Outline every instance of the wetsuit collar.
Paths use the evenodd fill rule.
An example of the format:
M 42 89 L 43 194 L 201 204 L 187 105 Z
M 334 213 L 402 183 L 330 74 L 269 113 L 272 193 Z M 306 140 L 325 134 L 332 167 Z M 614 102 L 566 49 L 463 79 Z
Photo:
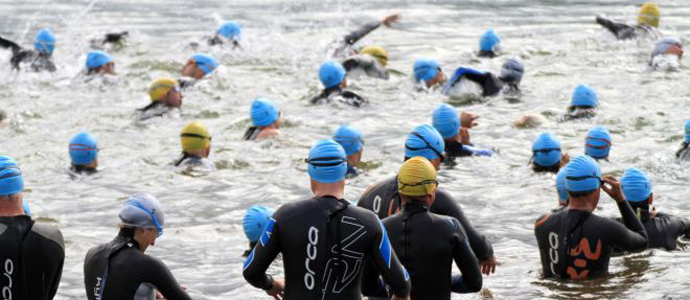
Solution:
M 413 214 L 423 212 L 427 212 L 428 208 L 427 204 L 421 201 L 411 201 L 404 205 L 403 210 L 403 212 L 410 214 Z

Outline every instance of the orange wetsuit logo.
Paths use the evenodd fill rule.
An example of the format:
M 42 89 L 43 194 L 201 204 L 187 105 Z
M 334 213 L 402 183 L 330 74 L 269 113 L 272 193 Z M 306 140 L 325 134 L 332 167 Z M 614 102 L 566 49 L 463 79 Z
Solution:
M 592 253 L 589 242 L 587 238 L 582 238 L 576 247 L 570 250 L 569 255 L 574 258 L 573 266 L 568 266 L 567 271 L 568 276 L 572 279 L 582 279 L 586 278 L 590 271 L 587 267 L 587 260 L 594 261 L 600 260 L 602 244 L 601 243 L 601 239 L 597 239 L 596 249 Z M 580 269 L 579 271 L 576 269 Z

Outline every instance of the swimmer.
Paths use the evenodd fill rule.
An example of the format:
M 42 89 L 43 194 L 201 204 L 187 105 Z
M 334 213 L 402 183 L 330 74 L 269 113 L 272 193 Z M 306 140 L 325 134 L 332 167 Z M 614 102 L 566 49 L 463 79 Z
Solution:
M 141 121 L 154 117 L 162 116 L 168 113 L 173 109 L 180 108 L 184 97 L 179 85 L 178 81 L 172 78 L 162 77 L 155 80 L 151 83 L 148 91 L 150 97 L 151 103 L 145 107 L 136 110 L 142 112 L 138 119 Z
M 464 229 L 471 247 L 480 262 L 482 273 L 488 275 L 495 272 L 497 261 L 491 244 L 484 235 L 475 229 L 454 197 L 444 189 L 435 189 L 435 200 L 429 208 L 429 212 L 450 217 L 457 219 Z M 426 157 L 438 171 L 445 157 L 444 152 L 444 140 L 435 128 L 429 125 L 421 125 L 414 128 L 405 140 L 405 160 L 419 156 Z M 361 196 L 357 204 L 358 206 L 374 212 L 381 219 L 391 216 L 399 212 L 403 203 L 397 188 L 397 178 L 395 176 L 371 185 Z
M 245 235 L 249 241 L 249 250 L 246 250 L 243 255 L 245 257 L 249 256 L 249 255 L 257 243 L 259 238 L 264 231 L 275 210 L 262 206 L 258 205 L 254 205 L 248 209 L 243 219 L 243 228 Z
M 263 97 L 256 98 L 252 104 L 250 112 L 252 126 L 248 128 L 243 137 L 244 140 L 263 140 L 272 138 L 277 136 L 280 134 L 279 130 L 282 124 L 282 120 L 280 112 L 273 102 Z
M 560 140 L 553 134 L 547 132 L 541 134 L 534 140 L 532 148 L 533 155 L 530 161 L 533 171 L 537 173 L 546 172 L 556 173 L 569 162 L 570 158 L 568 154 L 562 153 Z
M 363 151 L 364 142 L 362 133 L 357 129 L 348 125 L 342 125 L 335 132 L 333 139 L 342 146 L 346 153 L 347 157 L 347 173 L 346 177 L 349 179 L 353 178 L 359 175 L 360 171 L 357 167 L 360 164 Z
M 217 28 L 216 33 L 212 38 L 208 38 L 207 41 L 209 46 L 224 45 L 229 45 L 232 49 L 241 48 L 240 41 L 242 29 L 241 25 L 237 22 L 233 21 L 227 21 L 222 24 Z
M 639 36 L 646 36 L 656 39 L 661 35 L 658 31 L 661 16 L 660 11 L 657 5 L 651 2 L 643 3 L 639 13 L 636 25 L 629 25 L 612 21 L 601 16 L 596 16 L 596 22 L 605 28 L 620 40 L 633 39 Z
M 394 299 L 409 299 L 410 285 L 409 276 L 392 249 L 385 228 L 373 213 L 355 206 L 350 206 L 348 201 L 343 200 L 347 167 L 345 150 L 333 140 L 321 140 L 312 147 L 306 160 L 313 198 L 283 205 L 273 215 L 255 248 L 246 260 L 243 267 L 244 278 L 253 286 L 264 290 L 269 295 L 277 299 L 361 299 L 361 287 L 362 265 L 371 262 L 389 287 Z M 285 280 L 276 279 L 265 273 L 280 252 L 282 254 Z
M 386 68 L 388 61 L 388 51 L 378 46 L 366 46 L 360 50 L 358 54 L 349 57 L 341 63 L 350 77 L 357 77 L 361 74 L 365 74 L 370 77 L 388 80 L 389 78 L 389 73 Z
M 490 72 L 477 70 L 470 68 L 461 67 L 456 70 L 450 80 L 446 82 L 443 88 L 443 93 L 450 96 L 461 94 L 465 94 L 467 90 L 476 90 L 481 97 L 489 97 L 497 95 L 502 91 L 513 93 L 518 93 L 521 80 L 524 73 L 524 65 L 518 60 L 513 58 L 505 61 L 501 69 L 501 75 L 499 78 Z M 472 88 L 465 87 L 469 83 L 474 83 Z
M 2 299 L 53 299 L 60 284 L 65 256 L 64 241 L 63 236 L 59 229 L 53 226 L 42 223 L 37 223 L 29 217 L 30 211 L 24 209 L 22 192 L 24 188 L 24 178 L 21 170 L 14 160 L 6 156 L 0 156 L 0 256 L 2 260 L 3 274 L 0 278 L 0 283 Z
M 370 33 L 378 28 L 382 25 L 389 27 L 401 19 L 401 14 L 393 14 L 382 18 L 378 21 L 374 21 L 367 23 L 361 27 L 338 40 L 334 41 L 329 50 L 329 56 L 335 58 L 345 58 L 357 54 L 353 47 L 356 42 L 357 42 Z
M 647 243 L 647 235 L 644 228 L 629 204 L 621 188 L 621 184 L 612 176 L 602 176 L 598 165 L 590 156 L 582 155 L 573 159 L 567 167 L 565 176 L 569 199 L 568 208 L 539 217 L 535 224 L 535 233 L 540 253 L 543 273 L 544 277 L 555 277 L 561 279 L 586 279 L 596 277 L 608 272 L 609 261 L 614 248 L 619 248 L 625 251 L 636 252 L 645 250 Z M 623 224 L 610 219 L 597 216 L 592 213 L 598 205 L 601 189 L 616 201 L 623 220 Z
M 25 62 L 29 64 L 31 70 L 35 72 L 46 71 L 53 72 L 57 70 L 52 60 L 52 56 L 56 43 L 56 37 L 48 28 L 44 28 L 39 30 L 34 38 L 34 49 L 32 50 L 24 49 L 14 42 L 0 37 L 0 47 L 7 49 L 11 49 L 12 55 L 10 62 L 14 70 L 20 70 L 20 65 Z
M 493 29 L 489 29 L 481 36 L 480 41 L 480 49 L 477 55 L 481 57 L 493 58 L 499 55 L 500 49 L 501 40 L 499 36 L 495 32 Z
M 218 62 L 211 56 L 206 54 L 198 53 L 194 53 L 189 59 L 186 64 L 183 68 L 181 72 L 182 79 L 179 80 L 180 89 L 184 89 L 194 85 L 200 80 L 206 76 L 210 74 L 218 67 Z
M 344 67 L 338 61 L 327 61 L 321 65 L 318 75 L 320 80 L 324 87 L 324 89 L 321 94 L 311 99 L 309 103 L 318 105 L 319 104 L 331 103 L 335 101 L 355 107 L 360 107 L 368 101 L 353 92 L 344 90 L 343 89 L 347 87 L 347 73 Z
M 572 94 L 570 105 L 566 114 L 563 119 L 564 121 L 585 118 L 592 118 L 596 116 L 596 109 L 598 105 L 598 96 L 595 90 L 586 84 L 580 84 L 575 89 Z
M 587 134 L 585 141 L 585 154 L 597 160 L 608 160 L 609 155 L 612 145 L 612 139 L 609 130 L 605 126 L 599 125 L 592 128 Z
M 477 259 L 470 246 L 462 225 L 454 218 L 432 213 L 428 210 L 433 204 L 438 184 L 435 167 L 425 157 L 415 157 L 406 161 L 400 168 L 397 179 L 397 188 L 402 201 L 402 211 L 383 220 L 384 225 L 389 235 L 393 249 L 409 272 L 412 286 L 410 295 L 412 299 L 431 299 L 436 300 L 451 299 L 452 284 L 464 288 L 453 292 L 460 293 L 476 293 L 482 288 L 482 275 Z M 363 291 L 370 289 L 378 283 L 378 274 L 371 268 L 365 268 L 363 280 Z M 453 283 L 451 279 L 453 261 L 462 273 L 458 282 Z
M 216 168 L 215 164 L 208 159 L 211 149 L 211 136 L 207 127 L 198 121 L 188 123 L 182 130 L 180 137 L 181 137 L 182 155 L 174 165 L 177 167 L 195 167 L 199 166 L 211 170 L 215 170 Z
M 100 38 L 93 39 L 90 41 L 91 45 L 91 48 L 99 50 L 104 50 L 108 44 L 113 45 L 122 46 L 125 41 L 125 38 L 129 36 L 128 31 L 124 31 L 120 32 L 107 33 Z
M 665 71 L 676 71 L 679 67 L 684 52 L 682 43 L 677 38 L 665 38 L 656 43 L 651 55 L 651 59 L 649 65 L 652 70 Z
M 92 51 L 87 54 L 85 65 L 86 69 L 86 75 L 104 75 L 106 74 L 115 75 L 115 65 L 114 58 L 110 55 L 103 51 L 98 50 L 96 51 Z
M 676 158 L 681 161 L 690 161 L 690 119 L 686 121 L 685 128 L 685 139 L 682 143 L 680 148 L 676 153 Z
M 69 153 L 71 160 L 71 165 L 70 169 L 73 173 L 90 175 L 97 172 L 98 162 L 98 154 L 99 150 L 96 139 L 92 135 L 87 132 L 83 132 L 74 136 L 69 143 Z
M 433 112 L 432 122 L 434 127 L 441 135 L 444 138 L 446 158 L 445 163 L 453 165 L 456 158 L 471 156 L 489 156 L 493 155 L 493 151 L 476 147 L 471 143 L 470 138 L 469 130 L 477 125 L 476 120 L 480 117 L 475 114 L 464 112 L 458 114 L 455 108 L 447 104 L 442 104 Z
M 118 235 L 110 242 L 90 249 L 86 255 L 84 263 L 84 280 L 87 299 L 91 300 L 102 299 L 155 299 L 182 300 L 192 299 L 178 283 L 168 268 L 160 259 L 144 254 L 150 246 L 154 246 L 156 241 L 163 233 L 163 228 L 165 221 L 164 213 L 159 202 L 154 196 L 144 193 L 137 193 L 128 198 L 118 216 L 120 220 L 119 225 L 120 229 Z
M 646 230 L 648 239 L 648 248 L 662 248 L 670 251 L 676 249 L 676 240 L 680 237 L 690 237 L 690 220 L 659 212 L 652 205 L 653 199 L 652 184 L 646 174 L 637 168 L 630 168 L 626 170 L 621 179 L 622 189 L 626 199 Z
M 419 86 L 420 90 L 432 89 L 439 86 L 443 85 L 447 79 L 438 61 L 434 59 L 424 58 L 420 58 L 415 61 L 413 68 L 413 72 L 414 80 Z

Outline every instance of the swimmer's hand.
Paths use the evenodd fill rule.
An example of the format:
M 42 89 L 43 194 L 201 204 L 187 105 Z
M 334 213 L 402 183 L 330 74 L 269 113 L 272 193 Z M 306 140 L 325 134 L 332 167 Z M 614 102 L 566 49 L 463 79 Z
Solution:
M 570 162 L 570 158 L 569 154 L 565 153 L 564 152 L 561 156 L 561 161 L 560 166 L 563 167 L 564 167 Z
M 273 279 L 273 285 L 271 289 L 266 291 L 267 294 L 277 300 L 279 300 L 283 299 L 284 295 L 284 281 L 282 280 L 277 280 Z
M 392 296 L 391 300 L 411 300 L 410 296 L 409 295 L 405 297 L 400 297 L 393 295 L 395 296 Z
M 479 118 L 479 115 L 472 113 L 465 112 L 461 112 L 460 117 L 461 123 L 461 127 L 468 128 L 472 128 L 478 125 L 479 124 L 475 121 Z
M 617 179 L 612 176 L 605 176 L 602 178 L 603 182 L 601 188 L 612 198 L 618 203 L 625 202 L 626 199 L 622 191 L 621 185 Z
M 495 273 L 495 271 L 497 264 L 497 260 L 495 256 L 493 256 L 487 260 L 483 260 L 479 261 L 479 263 L 482 274 L 487 275 L 489 275 Z
M 397 14 L 390 15 L 385 17 L 380 20 L 381 23 L 386 26 L 389 27 L 394 23 L 398 22 L 401 18 L 401 14 L 399 13 L 395 13 Z

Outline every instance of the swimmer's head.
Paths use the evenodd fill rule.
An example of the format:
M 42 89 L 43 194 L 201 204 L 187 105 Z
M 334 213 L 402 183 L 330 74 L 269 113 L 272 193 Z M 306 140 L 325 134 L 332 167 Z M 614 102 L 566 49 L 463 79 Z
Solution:
M 498 50 L 499 44 L 500 46 L 501 41 L 500 37 L 497 35 L 493 29 L 489 29 L 481 36 L 479 44 L 481 52 L 482 51 L 494 51 Z
M 240 38 L 241 30 L 241 25 L 238 23 L 233 21 L 229 21 L 220 25 L 217 29 L 217 34 L 227 39 L 232 40 L 237 40 Z
M 686 121 L 685 128 L 685 139 L 686 143 L 690 143 L 690 119 Z
M 591 191 L 596 190 L 600 187 L 602 174 L 598 165 L 594 159 L 586 155 L 580 155 L 571 160 L 567 166 L 565 175 L 566 187 L 570 194 L 574 193 Z
M 97 160 L 98 152 L 99 151 L 96 139 L 92 135 L 87 132 L 81 132 L 73 137 L 70 141 L 68 150 L 73 165 L 88 166 L 92 167 L 93 165 L 97 164 Z
M 596 91 L 586 84 L 579 84 L 575 89 L 572 94 L 571 101 L 571 107 L 588 108 L 595 108 L 598 104 L 598 97 Z
M 648 2 L 643 4 L 639 12 L 637 21 L 639 26 L 646 25 L 655 27 L 659 27 L 660 18 L 660 11 L 659 7 L 655 4 L 651 2 Z
M 243 219 L 243 229 L 245 234 L 247 238 L 250 242 L 257 242 L 264 231 L 272 216 L 275 211 L 271 209 L 263 206 L 255 205 L 248 209 Z
M 347 161 L 345 151 L 341 145 L 331 139 L 319 141 L 312 147 L 306 160 L 308 167 L 307 171 L 312 180 L 319 183 L 336 183 L 344 180 L 347 172 Z
M 414 157 L 404 162 L 399 171 L 397 176 L 398 188 L 399 193 L 404 196 L 419 196 L 434 195 L 438 184 L 436 176 L 436 170 L 429 160 L 423 157 Z
M 34 46 L 35 50 L 43 54 L 47 55 L 51 55 L 55 48 L 56 38 L 54 34 L 47 28 L 39 30 L 34 38 Z
M 608 129 L 605 126 L 599 125 L 592 128 L 588 133 L 585 140 L 585 154 L 590 156 L 596 159 L 606 159 L 609 155 L 610 149 L 611 151 L 612 141 L 611 136 Z
M 620 183 L 624 194 L 627 201 L 632 202 L 641 202 L 650 200 L 650 196 L 652 195 L 652 185 L 649 179 L 646 174 L 637 168 L 628 168 L 624 173 L 620 180 Z
M 653 49 L 651 57 L 653 58 L 659 55 L 669 54 L 676 55 L 680 60 L 682 57 L 684 52 L 682 44 L 679 39 L 671 37 L 667 37 L 657 42 L 654 49 Z
M 181 140 L 181 144 L 183 151 L 188 153 L 197 152 L 205 152 L 205 156 L 208 156 L 208 152 L 210 151 L 211 139 L 211 135 L 208 129 L 205 125 L 198 121 L 194 121 L 187 124 L 182 130 L 180 136 Z
M 152 195 L 145 193 L 136 193 L 138 194 L 131 195 L 124 205 L 118 216 L 119 217 L 121 226 L 128 227 L 155 230 L 156 232 L 156 237 L 160 237 L 163 233 L 163 229 L 165 217 L 159 201 Z
M 23 191 L 24 185 L 24 178 L 22 173 L 17 163 L 11 158 L 7 156 L 0 156 L 0 196 L 8 196 L 18 194 Z
M 552 134 L 547 132 L 541 134 L 534 140 L 532 148 L 534 165 L 535 164 L 542 167 L 552 167 L 560 164 L 561 156 L 561 143 L 556 136 Z
M 519 59 L 515 58 L 508 58 L 503 64 L 501 70 L 501 74 L 500 79 L 505 82 L 510 83 L 516 86 L 520 85 L 524 72 L 524 65 Z
M 445 76 L 443 73 L 437 60 L 425 58 L 420 58 L 415 61 L 413 68 L 415 82 L 424 82 L 428 88 L 436 84 L 442 84 L 445 80 Z
M 189 59 L 187 63 L 183 68 L 181 75 L 191 77 L 198 80 L 211 73 L 218 67 L 218 62 L 211 56 L 206 54 L 198 53 L 194 53 Z
M 445 144 L 443 138 L 435 128 L 429 125 L 426 124 L 420 125 L 414 128 L 410 134 L 408 134 L 405 143 L 405 159 L 420 156 L 425 158 L 432 162 L 433 165 L 438 169 L 445 158 L 444 154 Z
M 569 197 L 566 185 L 566 181 L 565 181 L 567 165 L 565 167 L 560 169 L 555 179 L 556 187 L 558 195 L 559 205 L 564 205 L 566 204 Z
M 379 46 L 366 46 L 360 50 L 360 53 L 363 54 L 369 55 L 375 58 L 383 68 L 387 66 L 388 58 L 388 51 L 387 51 L 383 48 Z
M 105 52 L 100 50 L 88 52 L 86 59 L 85 66 L 89 74 L 99 73 L 100 74 L 114 74 L 114 60 L 112 56 Z
M 275 104 L 271 101 L 263 97 L 259 97 L 253 101 L 250 113 L 253 126 L 262 127 L 268 126 L 278 121 L 280 117 L 280 113 L 278 109 Z
M 460 121 L 459 116 L 457 110 L 453 107 L 449 105 L 444 103 L 439 106 L 433 113 L 432 122 L 434 127 L 441 135 L 445 139 L 449 139 L 455 136 L 459 133 L 460 127 Z
M 318 74 L 320 80 L 326 89 L 346 84 L 346 71 L 340 62 L 334 61 L 327 61 L 322 64 L 319 69 Z
M 180 89 L 178 81 L 172 78 L 166 77 L 162 77 L 153 81 L 150 85 L 149 90 L 149 94 L 151 101 L 159 101 L 166 106 L 171 107 L 180 107 L 182 103 L 183 95 Z
M 342 146 L 347 156 L 353 155 L 362 150 L 364 144 L 363 137 L 361 131 L 351 126 L 347 125 L 341 125 L 336 131 L 334 135 L 333 139 Z

